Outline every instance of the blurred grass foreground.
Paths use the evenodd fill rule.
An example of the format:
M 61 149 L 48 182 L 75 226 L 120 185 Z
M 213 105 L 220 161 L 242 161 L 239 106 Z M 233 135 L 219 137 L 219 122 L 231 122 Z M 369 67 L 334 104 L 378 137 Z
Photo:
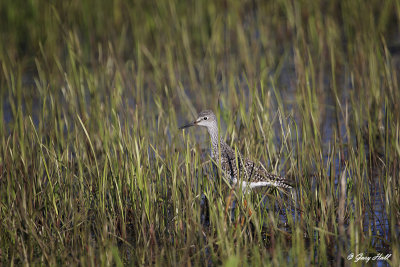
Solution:
M 400 266 L 400 202 L 400 91 L 399 86 L 400 52 L 400 4 L 399 0 L 269 1 L 250 0 L 238 1 L 136 1 L 74 0 L 70 1 L 4 0 L 0 5 L 0 265 L 60 265 L 107 266 L 111 265 L 232 266 L 294 266 L 359 265 Z M 238 189 L 234 193 L 234 207 L 227 202 L 228 186 L 216 175 L 208 155 L 209 141 L 205 130 L 178 131 L 178 127 L 204 109 L 213 109 L 219 119 L 224 138 L 228 144 L 247 157 L 262 162 L 268 171 L 288 177 L 297 185 L 292 191 L 284 192 L 268 188 L 243 195 Z M 253 212 L 247 212 L 244 200 Z

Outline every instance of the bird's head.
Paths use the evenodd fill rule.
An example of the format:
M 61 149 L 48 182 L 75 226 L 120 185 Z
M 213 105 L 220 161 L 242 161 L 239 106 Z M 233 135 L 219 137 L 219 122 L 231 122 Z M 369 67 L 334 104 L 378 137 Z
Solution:
M 179 128 L 180 129 L 189 128 L 187 127 L 195 126 L 212 127 L 217 124 L 217 119 L 214 113 L 210 110 L 205 110 L 201 112 L 200 112 L 196 120 Z

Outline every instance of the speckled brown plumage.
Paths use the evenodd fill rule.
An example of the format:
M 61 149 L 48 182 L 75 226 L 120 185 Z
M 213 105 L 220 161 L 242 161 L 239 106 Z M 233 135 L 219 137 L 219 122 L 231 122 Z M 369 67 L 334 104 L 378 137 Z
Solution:
M 238 179 L 248 183 L 266 182 L 270 184 L 260 185 L 261 186 L 267 186 L 269 185 L 277 187 L 288 188 L 293 188 L 286 179 L 278 175 L 272 174 L 265 171 L 260 164 L 257 164 L 249 159 L 243 157 L 241 154 L 237 153 L 237 160 L 235 157 L 235 151 L 224 142 L 222 140 L 220 144 L 221 154 L 221 168 L 227 177 L 231 180 L 233 184 L 236 184 Z M 219 155 L 216 153 L 217 149 L 216 147 L 213 151 L 213 157 L 212 157 L 215 162 L 218 162 Z

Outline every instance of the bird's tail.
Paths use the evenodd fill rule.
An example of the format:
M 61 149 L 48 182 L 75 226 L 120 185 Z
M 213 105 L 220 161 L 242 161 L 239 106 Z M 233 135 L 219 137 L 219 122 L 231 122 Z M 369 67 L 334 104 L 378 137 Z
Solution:
M 279 187 L 289 189 L 293 188 L 293 186 L 291 182 L 287 179 L 281 176 L 273 174 L 267 173 L 266 177 L 270 179 L 272 184 L 276 187 Z

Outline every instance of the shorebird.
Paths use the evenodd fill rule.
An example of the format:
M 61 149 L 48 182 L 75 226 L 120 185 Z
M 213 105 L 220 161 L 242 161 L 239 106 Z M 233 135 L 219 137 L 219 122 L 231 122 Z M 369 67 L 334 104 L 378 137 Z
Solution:
M 201 126 L 206 127 L 211 138 L 211 157 L 215 163 L 219 163 L 223 174 L 234 186 L 238 184 L 238 181 L 242 181 L 241 186 L 244 191 L 255 188 L 268 186 L 279 187 L 288 189 L 292 188 L 288 180 L 278 175 L 269 173 L 263 169 L 260 163 L 257 164 L 249 159 L 243 157 L 240 153 L 236 153 L 231 147 L 227 145 L 219 135 L 218 128 L 217 119 L 214 113 L 210 110 L 205 110 L 200 112 L 196 120 L 179 128 L 182 129 L 194 126 Z

